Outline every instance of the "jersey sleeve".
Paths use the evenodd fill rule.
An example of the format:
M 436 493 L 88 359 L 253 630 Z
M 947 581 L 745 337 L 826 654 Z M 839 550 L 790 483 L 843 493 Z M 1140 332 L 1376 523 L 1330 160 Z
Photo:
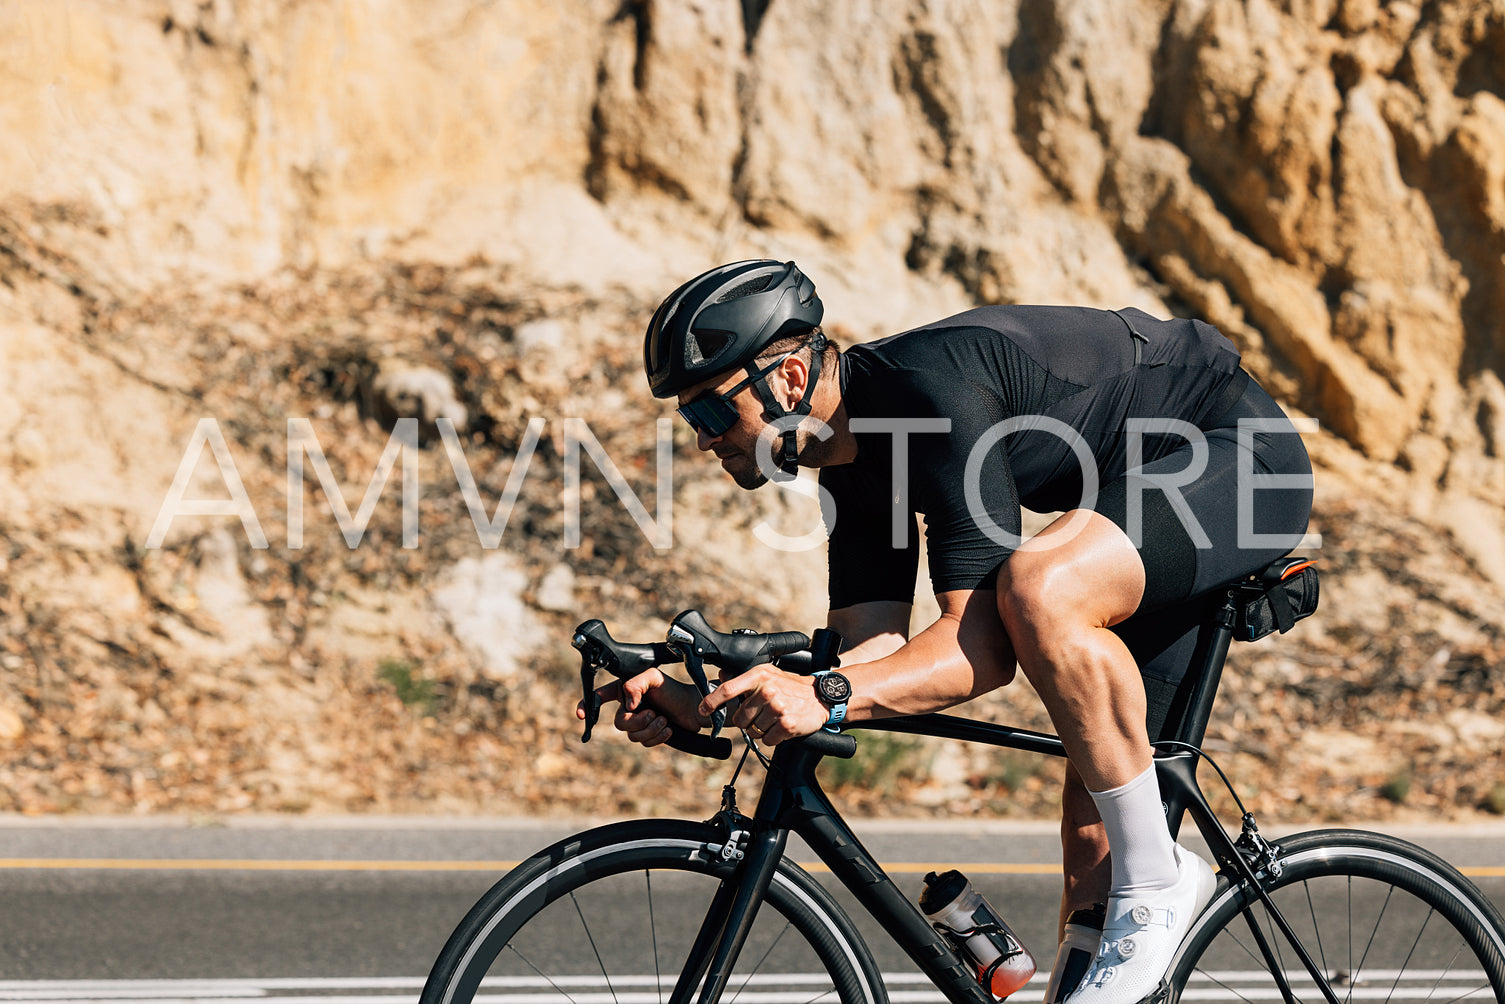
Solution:
M 993 589 L 996 573 L 1018 539 L 1021 525 L 1020 504 L 1004 441 L 991 431 L 1005 417 L 1004 403 L 981 386 L 939 370 L 906 368 L 881 374 L 864 388 L 862 415 L 880 420 L 881 429 L 859 435 L 859 463 L 822 470 L 821 481 L 837 502 L 837 520 L 831 529 L 829 549 L 831 608 L 872 600 L 912 601 L 919 556 L 915 512 L 924 518 L 931 587 L 938 593 L 962 589 Z M 906 547 L 894 548 L 896 509 L 907 524 L 902 529 Z M 920 430 L 938 418 L 950 422 L 949 431 Z M 901 431 L 907 420 L 915 420 L 912 432 Z M 966 489 L 969 476 L 975 487 L 970 497 Z

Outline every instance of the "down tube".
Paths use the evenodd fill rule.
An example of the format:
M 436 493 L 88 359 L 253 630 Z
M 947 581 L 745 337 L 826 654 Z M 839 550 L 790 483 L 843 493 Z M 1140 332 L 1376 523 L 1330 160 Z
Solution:
M 949 942 L 936 932 L 906 895 L 902 893 L 837 814 L 809 775 L 807 783 L 779 785 L 775 796 L 784 800 L 777 818 L 799 834 L 841 881 L 953 1004 L 994 1004 L 993 999 L 983 991 L 970 967 L 963 962 Z

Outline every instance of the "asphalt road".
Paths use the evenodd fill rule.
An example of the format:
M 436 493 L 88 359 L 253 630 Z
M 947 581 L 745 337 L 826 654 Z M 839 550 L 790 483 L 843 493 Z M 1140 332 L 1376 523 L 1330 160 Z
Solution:
M 281 1004 L 337 999 L 353 1004 L 411 1001 L 450 930 L 507 866 L 576 827 L 485 821 L 244 821 L 226 827 L 82 821 L 62 825 L 15 820 L 0 828 L 0 1000 L 174 1000 L 197 1003 L 271 997 Z M 960 864 L 1048 966 L 1060 879 L 1055 836 L 1045 826 L 955 825 L 938 829 L 873 824 L 858 828 L 862 839 L 905 889 L 917 893 L 925 869 Z M 1471 832 L 1447 829 L 1402 833 L 1458 864 L 1500 905 L 1505 905 L 1505 827 Z M 861 925 L 882 969 L 900 979 L 915 969 L 870 920 Z M 795 848 L 797 859 L 815 861 L 806 849 Z

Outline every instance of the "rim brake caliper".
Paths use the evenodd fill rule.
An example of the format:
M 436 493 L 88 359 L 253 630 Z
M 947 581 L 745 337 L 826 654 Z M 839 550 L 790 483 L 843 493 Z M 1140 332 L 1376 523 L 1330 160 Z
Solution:
M 1257 877 L 1274 879 L 1279 878 L 1285 867 L 1279 857 L 1276 847 L 1263 838 L 1252 814 L 1246 812 L 1243 817 L 1241 835 L 1234 844 L 1249 864 L 1251 869 Z

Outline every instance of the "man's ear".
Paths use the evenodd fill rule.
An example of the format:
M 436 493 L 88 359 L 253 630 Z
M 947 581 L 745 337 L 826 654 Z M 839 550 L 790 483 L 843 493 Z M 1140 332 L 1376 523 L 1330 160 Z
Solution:
M 780 396 L 786 410 L 792 410 L 805 395 L 810 374 L 809 365 L 800 353 L 796 352 L 782 362 L 777 371 L 782 379 L 784 393 Z

